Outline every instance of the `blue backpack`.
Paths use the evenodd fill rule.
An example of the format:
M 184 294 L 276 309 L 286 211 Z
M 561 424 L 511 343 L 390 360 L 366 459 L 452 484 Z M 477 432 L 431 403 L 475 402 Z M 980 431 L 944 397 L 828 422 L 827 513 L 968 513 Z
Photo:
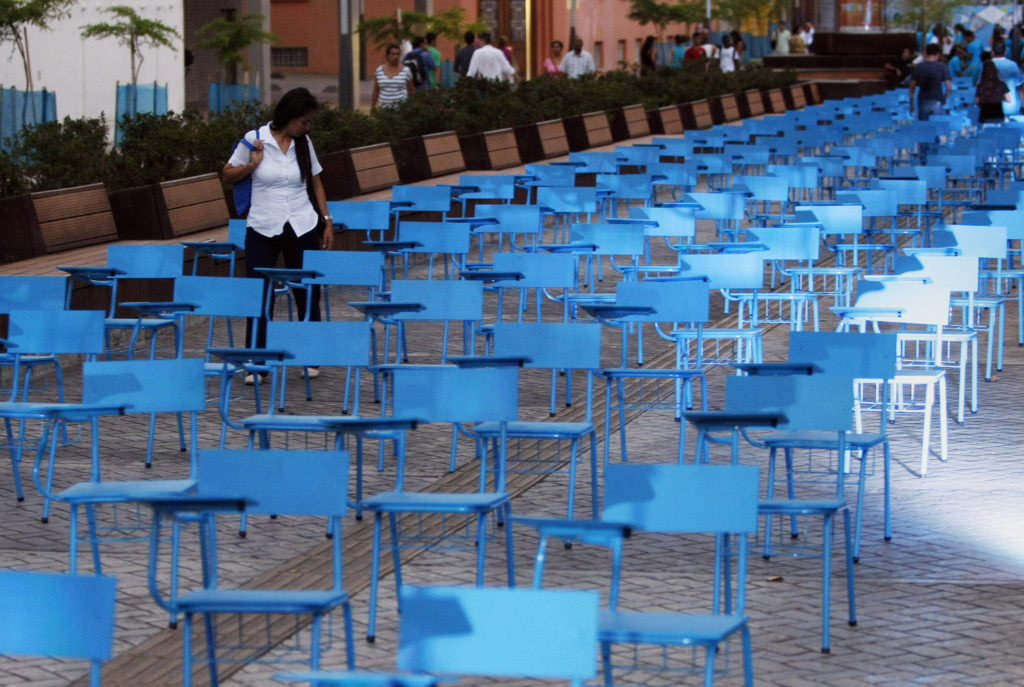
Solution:
M 241 217 L 246 215 L 251 205 L 252 187 L 252 176 L 250 175 L 233 185 L 233 198 L 236 214 Z M 248 142 L 244 136 L 239 142 L 244 145 L 251 151 L 256 150 L 256 146 Z M 257 140 L 259 140 L 259 127 L 255 131 Z

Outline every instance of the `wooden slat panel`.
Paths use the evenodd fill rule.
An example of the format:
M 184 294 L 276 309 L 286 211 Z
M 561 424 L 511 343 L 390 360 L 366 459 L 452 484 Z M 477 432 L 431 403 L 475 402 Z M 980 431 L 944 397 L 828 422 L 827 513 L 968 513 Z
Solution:
M 357 181 L 361 193 L 388 188 L 400 183 L 400 179 L 395 165 L 388 167 L 378 167 L 357 172 Z
M 170 221 L 173 235 L 178 236 L 216 227 L 227 225 L 229 218 L 225 202 L 223 197 L 204 203 L 172 208 L 168 208 L 168 217 Z
M 823 101 L 820 92 L 819 85 L 816 81 L 810 83 L 809 86 L 811 92 L 811 96 L 812 104 L 819 104 Z
M 713 124 L 713 119 L 708 101 L 700 101 L 692 104 L 692 109 L 697 128 L 701 129 L 710 128 Z
M 467 169 L 465 163 L 460 147 L 455 150 L 450 152 L 431 155 L 428 159 L 432 177 L 460 171 Z
M 759 91 L 751 90 L 746 92 L 747 101 L 751 116 L 756 116 L 764 114 L 764 108 L 762 99 Z
M 31 199 L 35 208 L 37 217 L 40 223 L 98 213 L 110 213 L 111 209 L 108 196 L 105 187 L 101 184 L 66 191 L 46 192 L 30 195 Z
M 790 88 L 790 92 L 794 102 L 795 109 L 803 109 L 806 105 L 806 99 L 802 85 L 797 85 Z
M 722 106 L 725 121 L 729 122 L 738 120 L 740 117 L 739 107 L 735 95 L 725 95 L 720 97 L 720 101 Z
M 540 138 L 544 157 L 547 158 L 568 154 L 569 150 L 568 141 L 565 132 L 564 126 L 560 120 L 549 120 L 551 121 L 541 122 L 537 124 L 538 133 Z
M 669 135 L 679 134 L 683 133 L 684 128 L 680 112 L 678 106 L 673 105 L 660 108 L 659 109 L 664 134 Z
M 72 217 L 40 223 L 40 229 L 45 246 L 48 253 L 117 240 L 118 236 L 112 213 L 99 213 L 83 216 Z
M 606 114 L 602 112 L 583 114 L 583 121 L 587 134 L 588 143 L 590 147 L 605 145 L 613 142 L 613 138 Z
M 635 138 L 651 134 L 646 112 L 642 105 L 636 105 L 623 108 L 623 112 L 630 138 Z
M 168 208 L 174 208 L 189 205 L 203 203 L 220 199 L 224 204 L 225 215 L 227 213 L 227 209 L 222 186 L 219 179 L 215 177 L 213 178 L 186 184 L 169 185 L 161 184 L 164 200 Z
M 515 137 L 512 129 L 504 129 L 485 133 L 485 140 L 492 169 L 499 169 L 517 165 L 521 162 Z
M 428 156 L 443 154 L 461 150 L 457 135 L 453 132 L 446 132 L 444 133 L 431 135 L 423 137 L 423 141 L 426 152 Z
M 781 89 L 774 89 L 768 93 L 772 107 L 773 113 L 780 113 L 786 111 L 786 106 L 784 96 Z
M 362 170 L 395 164 L 393 152 L 389 144 L 379 144 L 362 148 L 352 149 L 350 153 L 354 166 L 357 172 Z

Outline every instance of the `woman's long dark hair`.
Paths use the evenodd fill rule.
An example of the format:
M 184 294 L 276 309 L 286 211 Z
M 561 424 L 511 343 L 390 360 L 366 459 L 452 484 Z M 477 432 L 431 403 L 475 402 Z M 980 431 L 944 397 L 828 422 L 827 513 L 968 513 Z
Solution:
M 271 129 L 275 130 L 284 129 L 292 120 L 297 119 L 317 110 L 320 104 L 307 88 L 299 87 L 285 93 L 275 106 L 271 123 Z M 309 142 L 304 134 L 294 138 L 296 155 L 302 181 L 308 183 L 311 177 L 311 163 Z

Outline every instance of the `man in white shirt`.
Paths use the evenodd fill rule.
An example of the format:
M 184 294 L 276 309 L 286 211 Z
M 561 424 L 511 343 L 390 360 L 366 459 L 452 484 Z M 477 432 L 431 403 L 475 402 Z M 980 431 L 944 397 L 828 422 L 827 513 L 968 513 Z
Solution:
M 516 78 L 515 70 L 506 58 L 503 52 L 491 45 L 491 35 L 487 31 L 477 37 L 481 44 L 472 54 L 467 72 L 467 77 L 476 77 L 514 82 Z
M 573 43 L 573 48 L 563 59 L 561 65 L 561 70 L 566 74 L 568 78 L 576 78 L 582 75 L 596 72 L 596 66 L 592 55 L 583 49 L 583 39 L 577 36 Z

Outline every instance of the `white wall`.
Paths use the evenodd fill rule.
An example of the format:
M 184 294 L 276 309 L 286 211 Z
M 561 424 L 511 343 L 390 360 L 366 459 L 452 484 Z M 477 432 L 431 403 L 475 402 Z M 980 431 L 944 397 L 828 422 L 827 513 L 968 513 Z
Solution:
M 113 38 L 85 40 L 79 35 L 84 25 L 114 21 L 114 16 L 101 10 L 113 4 L 123 4 L 131 7 L 145 18 L 158 20 L 174 28 L 184 36 L 184 13 L 182 0 L 119 0 L 118 3 L 79 0 L 71 8 L 68 18 L 51 24 L 50 31 L 29 30 L 29 46 L 35 90 L 45 89 L 55 92 L 58 118 L 106 115 L 108 124 L 112 126 L 116 111 L 116 83 L 131 83 L 130 49 Z M 148 47 L 142 50 L 143 61 L 139 77 L 139 84 L 156 82 L 168 86 L 168 108 L 179 113 L 184 107 L 184 63 L 183 42 L 175 40 L 176 49 Z M 12 44 L 5 43 L 0 46 L 0 84 L 6 87 L 14 86 L 21 90 L 25 85 L 24 72 L 20 56 Z

